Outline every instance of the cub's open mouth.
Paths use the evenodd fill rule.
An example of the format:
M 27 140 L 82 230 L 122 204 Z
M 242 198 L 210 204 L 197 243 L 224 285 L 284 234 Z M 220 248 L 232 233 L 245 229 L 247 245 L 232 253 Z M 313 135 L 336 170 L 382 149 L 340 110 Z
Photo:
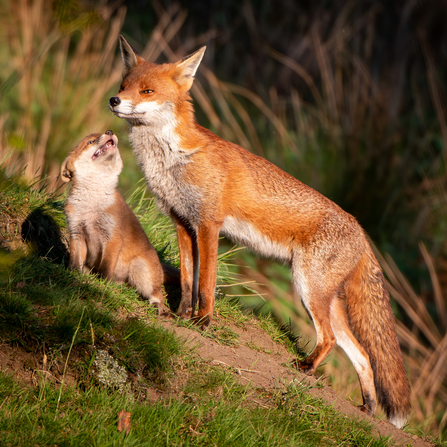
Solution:
M 115 148 L 115 144 L 113 139 L 110 139 L 103 145 L 99 147 L 97 151 L 93 154 L 92 158 L 93 160 L 105 152 L 110 148 Z

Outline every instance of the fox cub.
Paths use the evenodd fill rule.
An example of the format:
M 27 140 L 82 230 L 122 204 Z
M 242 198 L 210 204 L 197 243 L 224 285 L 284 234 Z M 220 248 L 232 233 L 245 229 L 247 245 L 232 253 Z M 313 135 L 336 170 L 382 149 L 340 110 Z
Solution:
M 164 303 L 162 283 L 179 283 L 179 271 L 173 267 L 161 264 L 156 251 L 149 241 L 137 218 L 117 190 L 118 178 L 123 166 L 122 160 L 117 145 L 118 139 L 110 130 L 102 134 L 91 134 L 84 138 L 67 157 L 61 167 L 61 177 L 64 182 L 73 182 L 66 202 L 65 209 L 70 235 L 70 254 L 69 267 L 99 274 L 103 277 L 118 282 L 126 282 L 137 289 L 143 298 L 148 299 L 151 304 L 158 308 L 159 314 L 166 314 L 168 310 Z
M 178 312 L 182 316 L 194 315 L 198 299 L 197 319 L 205 326 L 210 323 L 213 313 L 219 235 L 223 235 L 261 255 L 275 258 L 290 265 L 294 285 L 313 321 L 317 332 L 316 348 L 304 361 L 296 360 L 296 365 L 306 373 L 313 373 L 337 343 L 345 350 L 358 374 L 362 390 L 364 412 L 374 414 L 378 400 L 384 407 L 391 422 L 399 427 L 404 424 L 410 409 L 410 390 L 395 330 L 389 297 L 382 272 L 362 229 L 355 219 L 330 200 L 269 162 L 234 144 L 221 138 L 196 123 L 189 93 L 206 47 L 175 63 L 160 65 L 145 61 L 121 35 L 120 46 L 124 67 L 122 83 L 118 93 L 109 100 L 109 107 L 115 115 L 128 121 L 134 154 L 145 175 L 149 187 L 158 197 L 161 208 L 170 215 L 176 226 L 180 253 L 182 297 Z

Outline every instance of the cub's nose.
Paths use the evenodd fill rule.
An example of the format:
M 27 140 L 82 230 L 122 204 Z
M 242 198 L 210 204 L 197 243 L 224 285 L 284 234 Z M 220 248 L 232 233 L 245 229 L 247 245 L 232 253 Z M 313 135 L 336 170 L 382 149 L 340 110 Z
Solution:
M 112 97 L 111 99 L 110 97 L 109 103 L 111 107 L 114 107 L 119 105 L 120 103 L 121 102 L 119 97 Z
M 112 130 L 108 130 L 104 133 L 110 136 L 112 136 L 114 134 Z

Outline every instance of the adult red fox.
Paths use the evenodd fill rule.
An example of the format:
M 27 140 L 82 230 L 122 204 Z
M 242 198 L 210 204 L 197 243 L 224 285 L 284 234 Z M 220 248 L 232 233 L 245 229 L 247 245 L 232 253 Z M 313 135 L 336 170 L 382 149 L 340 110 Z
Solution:
M 310 374 L 316 369 L 337 343 L 344 349 L 358 373 L 363 397 L 363 411 L 374 415 L 378 398 L 392 423 L 400 428 L 405 422 L 410 409 L 410 390 L 397 338 L 389 299 L 382 272 L 362 229 L 354 218 L 328 199 L 267 161 L 232 143 L 222 139 L 196 123 L 189 92 L 206 47 L 176 63 L 159 65 L 143 60 L 121 35 L 120 46 L 124 67 L 122 83 L 118 94 L 110 99 L 109 106 L 115 115 L 128 121 L 134 153 L 150 188 L 157 196 L 161 209 L 171 216 L 176 226 L 180 253 L 182 297 L 178 312 L 182 316 L 193 316 L 198 298 L 198 318 L 205 326 L 210 323 L 213 313 L 219 233 L 262 255 L 275 258 L 290 265 L 294 284 L 316 327 L 317 341 L 314 351 L 303 361 L 295 360 L 299 369 Z
M 67 157 L 61 167 L 61 179 L 65 182 L 72 181 L 72 186 L 66 201 L 65 210 L 70 236 L 70 254 L 69 267 L 89 272 L 93 271 L 108 279 L 120 282 L 127 282 L 138 290 L 141 295 L 157 308 L 159 313 L 168 313 L 162 290 L 162 282 L 169 283 L 179 282 L 179 271 L 173 267 L 161 264 L 156 251 L 149 241 L 137 218 L 117 190 L 118 178 L 123 166 L 117 145 L 118 140 L 111 130 L 103 134 L 92 134 L 85 137 Z

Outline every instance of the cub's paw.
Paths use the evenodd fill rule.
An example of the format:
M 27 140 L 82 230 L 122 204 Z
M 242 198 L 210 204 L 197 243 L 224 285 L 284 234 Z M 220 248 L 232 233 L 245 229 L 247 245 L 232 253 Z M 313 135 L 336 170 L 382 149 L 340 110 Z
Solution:
M 159 316 L 166 317 L 170 317 L 172 316 L 172 312 L 166 305 L 158 303 L 155 303 L 151 305 L 156 309 L 158 317 Z

